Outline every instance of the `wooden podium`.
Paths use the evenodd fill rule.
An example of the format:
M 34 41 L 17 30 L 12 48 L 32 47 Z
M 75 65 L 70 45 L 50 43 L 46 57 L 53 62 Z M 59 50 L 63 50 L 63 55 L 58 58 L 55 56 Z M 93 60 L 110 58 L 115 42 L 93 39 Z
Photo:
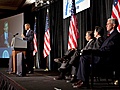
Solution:
M 27 43 L 28 42 L 19 38 L 14 37 L 12 40 L 11 44 L 12 48 L 12 73 L 16 73 L 17 69 L 16 71 L 17 59 L 17 54 L 21 52 L 24 54 L 25 57 L 26 55 Z
M 15 73 L 16 73 L 16 69 L 17 61 L 17 53 L 18 53 L 22 52 L 26 57 L 26 51 L 24 50 L 12 50 L 12 72 Z

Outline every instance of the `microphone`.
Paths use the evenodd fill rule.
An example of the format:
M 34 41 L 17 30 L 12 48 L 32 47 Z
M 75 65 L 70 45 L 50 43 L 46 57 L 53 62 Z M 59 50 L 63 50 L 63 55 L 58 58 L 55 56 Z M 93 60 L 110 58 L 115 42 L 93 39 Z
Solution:
M 17 33 L 13 35 L 14 37 L 20 33 Z

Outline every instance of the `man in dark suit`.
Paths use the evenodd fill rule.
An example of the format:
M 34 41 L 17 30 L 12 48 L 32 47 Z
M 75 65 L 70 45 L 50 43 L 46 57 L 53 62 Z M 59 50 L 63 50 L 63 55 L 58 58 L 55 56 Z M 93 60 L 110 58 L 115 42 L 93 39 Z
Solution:
M 79 59 L 82 55 L 82 53 L 84 50 L 88 50 L 94 48 L 95 48 L 94 45 L 95 42 L 94 33 L 93 31 L 87 31 L 86 34 L 85 39 L 86 37 L 87 42 L 86 46 L 81 50 L 76 52 L 77 53 L 73 53 L 75 54 L 71 57 L 70 63 L 69 61 L 69 66 L 67 66 L 66 70 L 68 70 L 71 66 L 71 72 L 72 76 L 70 82 L 73 83 L 78 80 L 76 80 L 77 78 L 77 74 L 76 76 L 79 64 Z M 79 52 L 79 56 L 78 54 Z
M 59 68 L 60 74 L 58 77 L 54 78 L 54 80 L 60 80 L 65 79 L 65 77 L 66 73 L 70 73 L 71 71 L 72 66 L 75 65 L 76 65 L 74 70 L 76 70 L 71 72 L 73 73 L 72 74 L 74 73 L 76 76 L 76 72 L 78 62 L 77 58 L 80 56 L 78 54 L 79 50 L 77 49 L 73 49 L 74 51 L 69 57 L 69 59 L 65 61 L 67 62 L 63 63 L 65 62 L 61 63 L 61 67 Z M 94 35 L 93 31 L 87 31 L 86 34 L 85 39 L 86 37 L 87 42 L 86 46 L 80 51 L 82 52 L 84 50 L 92 49 L 94 44 Z M 73 78 L 76 77 L 72 75 L 72 79 Z M 64 67 L 63 69 L 63 65 L 65 65 Z
M 98 63 L 97 61 L 98 66 L 100 64 L 101 66 L 99 67 L 104 68 L 101 70 L 103 70 L 107 68 L 109 71 L 109 69 L 118 68 L 119 68 L 120 64 L 119 66 L 119 59 L 118 61 L 119 55 L 119 53 L 118 53 L 120 50 L 120 34 L 117 30 L 118 22 L 116 19 L 110 18 L 107 20 L 106 28 L 109 34 L 110 34 L 108 38 L 106 38 L 101 47 L 99 48 L 101 49 L 96 50 L 92 50 L 93 54 L 96 54 L 94 55 L 100 57 L 100 59 Z M 79 80 L 78 82 L 73 84 L 73 88 L 79 88 L 83 86 L 88 86 L 89 84 L 89 80 L 90 62 L 87 58 L 86 60 L 85 57 L 83 57 L 80 59 L 78 73 L 77 72 L 77 77 Z M 115 69 L 117 70 L 119 69 Z
M 104 28 L 99 26 L 95 26 L 95 30 L 94 30 L 94 37 L 95 37 L 95 40 L 94 43 L 93 43 L 90 46 L 88 45 L 88 48 L 83 48 L 83 52 L 84 50 L 88 50 L 88 49 L 99 49 L 101 46 L 104 40 L 103 34 L 104 35 Z M 73 83 L 74 81 L 76 81 L 77 68 L 78 69 L 78 66 L 80 66 L 78 65 L 79 62 L 78 62 L 79 60 L 72 60 L 72 58 L 71 58 L 71 62 L 70 63 L 71 63 L 71 65 L 74 65 L 72 67 L 73 70 L 72 70 L 72 76 L 73 76 L 73 78 L 71 78 L 71 81 Z M 98 57 L 94 56 L 94 59 L 96 59 L 95 63 L 97 63 L 99 59 Z M 91 59 L 91 56 L 89 55 L 86 56 L 86 59 L 90 60 Z M 81 56 L 79 58 L 82 58 L 83 56 L 81 52 Z M 86 39 L 87 39 L 87 35 L 86 35 Z M 76 63 L 75 61 L 77 61 Z M 88 40 L 89 41 L 89 40 Z M 85 56 L 84 56 L 85 57 Z M 74 57 L 73 58 L 74 58 Z M 78 58 L 77 58 L 78 59 Z M 72 62 L 72 63 L 71 62 Z
M 23 34 L 21 35 L 24 41 L 25 39 L 27 41 L 27 45 L 26 56 L 26 60 L 27 70 L 29 74 L 32 73 L 33 73 L 34 69 L 33 71 L 34 61 L 33 54 L 34 46 L 33 41 L 34 35 L 34 31 L 30 29 L 30 24 L 26 23 L 25 26 L 25 30 L 27 30 L 26 33 L 26 35 Z

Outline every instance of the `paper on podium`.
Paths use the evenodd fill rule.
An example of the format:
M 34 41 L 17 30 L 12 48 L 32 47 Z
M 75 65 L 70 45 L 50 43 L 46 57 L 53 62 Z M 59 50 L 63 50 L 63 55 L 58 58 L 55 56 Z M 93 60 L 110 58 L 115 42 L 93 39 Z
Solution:
M 19 48 L 23 49 L 26 49 L 27 47 L 27 41 L 20 39 L 22 38 L 14 37 L 13 39 L 12 37 L 11 48 L 16 49 L 21 49 Z

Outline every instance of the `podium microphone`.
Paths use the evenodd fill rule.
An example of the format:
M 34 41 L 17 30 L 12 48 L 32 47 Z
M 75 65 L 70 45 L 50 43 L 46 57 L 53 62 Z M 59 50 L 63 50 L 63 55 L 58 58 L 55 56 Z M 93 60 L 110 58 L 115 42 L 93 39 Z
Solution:
M 12 36 L 14 37 L 20 33 L 17 33 Z

